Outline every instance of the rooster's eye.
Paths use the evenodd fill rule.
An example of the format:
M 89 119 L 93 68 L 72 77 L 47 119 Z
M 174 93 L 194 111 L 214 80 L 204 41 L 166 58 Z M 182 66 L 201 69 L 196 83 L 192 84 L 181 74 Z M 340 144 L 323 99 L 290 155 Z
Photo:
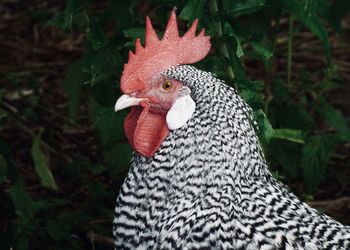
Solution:
M 161 86 L 162 86 L 163 89 L 168 91 L 172 89 L 173 87 L 173 83 L 170 81 L 167 81 L 163 82 Z

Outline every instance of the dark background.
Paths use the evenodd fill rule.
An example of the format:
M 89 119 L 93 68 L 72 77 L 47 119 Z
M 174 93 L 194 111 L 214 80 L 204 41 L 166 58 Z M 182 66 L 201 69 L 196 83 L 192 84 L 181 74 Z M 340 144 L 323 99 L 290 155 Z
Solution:
M 160 36 L 164 30 L 171 9 L 177 5 L 178 22 L 181 34 L 198 17 L 201 25 L 212 38 L 213 47 L 208 57 L 196 66 L 204 70 L 214 72 L 237 90 L 253 108 L 260 130 L 259 134 L 268 162 L 275 177 L 289 186 L 293 192 L 312 206 L 346 224 L 350 224 L 350 95 L 350 2 L 346 0 L 210 0 L 204 1 L 194 0 L 104 1 L 70 0 L 66 2 L 29 0 L 2 0 L 0 4 L 0 231 L 0 245 L 2 249 L 109 249 L 113 246 L 111 232 L 114 204 L 118 189 L 127 173 L 132 150 L 125 139 L 122 124 L 127 111 L 115 114 L 112 107 L 119 95 L 119 80 L 124 63 L 136 37 L 144 38 L 145 16 L 150 16 Z

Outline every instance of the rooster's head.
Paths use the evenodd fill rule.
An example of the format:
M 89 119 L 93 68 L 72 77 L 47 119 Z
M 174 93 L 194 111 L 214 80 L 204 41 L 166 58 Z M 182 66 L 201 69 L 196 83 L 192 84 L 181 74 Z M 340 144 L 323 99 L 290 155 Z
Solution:
M 191 117 L 195 109 L 195 104 L 191 97 L 191 90 L 181 82 L 174 79 L 170 79 L 162 75 L 162 72 L 179 65 L 194 63 L 204 58 L 208 53 L 210 49 L 210 36 L 205 36 L 203 29 L 197 37 L 196 32 L 198 20 L 195 20 L 190 29 L 180 38 L 176 19 L 175 8 L 170 16 L 163 38 L 160 40 L 153 28 L 150 19 L 146 17 L 146 26 L 145 47 L 141 45 L 140 39 L 137 39 L 135 45 L 135 53 L 129 51 L 129 62 L 125 64 L 120 83 L 121 90 L 124 94 L 117 101 L 115 107 L 116 111 L 132 106 L 131 111 L 125 120 L 124 127 L 127 138 L 135 150 L 139 153 L 147 157 L 151 157 L 157 150 L 171 129 L 176 129 L 182 127 Z

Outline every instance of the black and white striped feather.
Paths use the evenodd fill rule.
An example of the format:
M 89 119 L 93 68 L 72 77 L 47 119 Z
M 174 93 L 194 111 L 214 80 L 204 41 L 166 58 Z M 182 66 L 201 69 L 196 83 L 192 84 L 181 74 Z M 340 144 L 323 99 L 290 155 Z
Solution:
M 174 67 L 162 74 L 166 77 L 178 80 L 191 89 L 192 97 L 196 104 L 196 109 L 192 117 L 185 126 L 171 131 L 155 155 L 150 159 L 135 153 L 132 160 L 131 168 L 118 196 L 113 229 L 116 249 L 334 249 L 350 249 L 350 227 L 343 225 L 303 203 L 284 186 L 273 178 L 269 171 L 254 129 L 254 122 L 251 109 L 241 97 L 237 95 L 233 89 L 216 78 L 210 73 L 186 65 Z

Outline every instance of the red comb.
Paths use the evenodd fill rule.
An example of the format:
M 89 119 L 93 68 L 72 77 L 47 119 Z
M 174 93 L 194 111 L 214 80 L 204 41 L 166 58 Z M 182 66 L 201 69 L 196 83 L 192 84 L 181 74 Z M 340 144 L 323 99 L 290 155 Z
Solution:
M 142 46 L 139 38 L 136 39 L 135 46 L 135 53 L 129 50 L 129 59 L 128 63 L 124 65 L 124 69 L 121 79 L 121 89 L 124 93 L 129 94 L 144 89 L 148 80 L 150 80 L 154 75 L 171 67 L 182 64 L 191 64 L 199 61 L 207 55 L 211 46 L 210 41 L 210 37 L 204 35 L 204 29 L 201 30 L 200 34 L 196 37 L 196 31 L 198 22 L 197 18 L 183 37 L 179 36 L 175 10 L 174 8 L 170 16 L 163 38 L 160 40 L 153 27 L 149 17 L 146 18 L 146 24 L 145 47 Z

